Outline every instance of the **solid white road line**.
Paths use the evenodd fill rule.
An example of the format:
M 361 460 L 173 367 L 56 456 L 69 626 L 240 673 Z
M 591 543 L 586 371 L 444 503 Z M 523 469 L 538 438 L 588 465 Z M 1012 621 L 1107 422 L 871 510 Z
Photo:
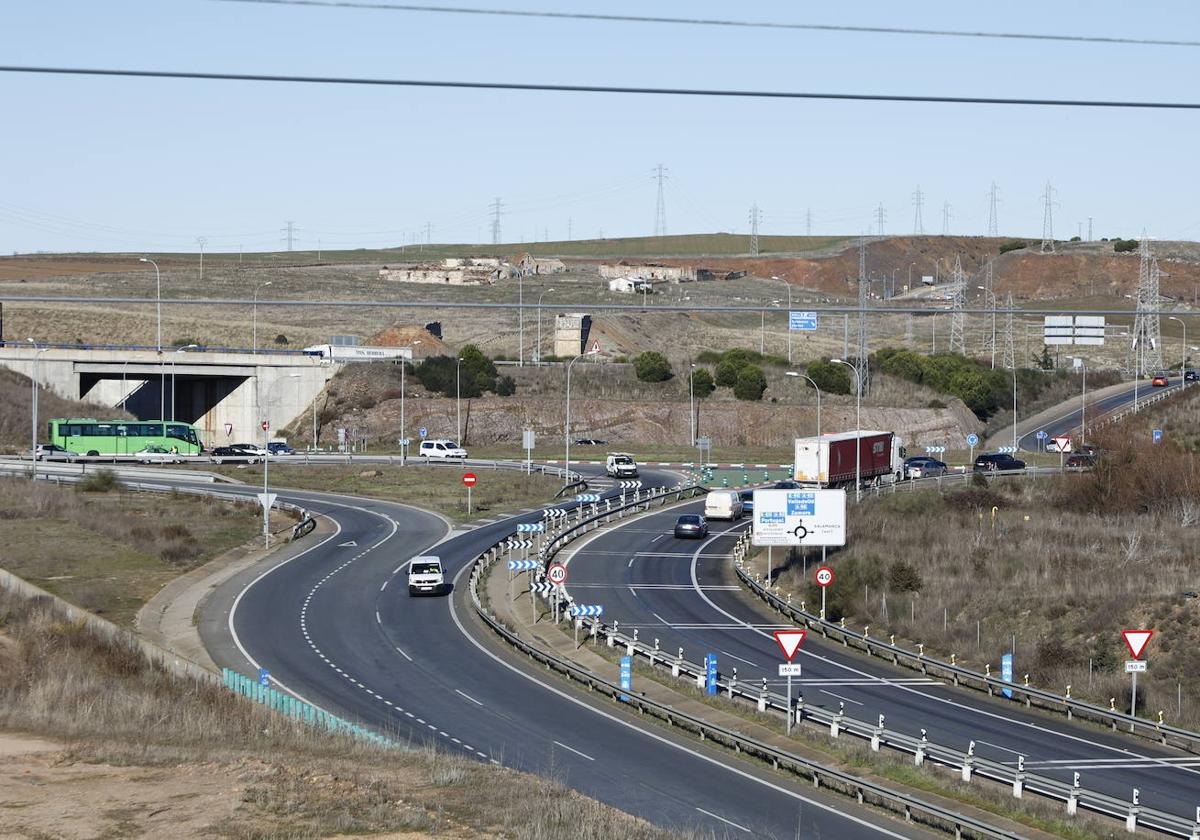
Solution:
M 854 700 L 824 689 L 820 689 L 821 692 L 845 702 L 851 703 L 862 706 L 864 703 Z
M 732 658 L 752 666 L 753 667 L 759 667 L 758 664 L 750 661 L 724 650 L 720 650 L 719 652 L 724 655 Z
M 696 807 L 696 810 L 710 817 L 722 822 L 746 833 L 752 833 L 750 829 L 729 820 L 702 808 Z
M 457 693 L 471 702 L 477 704 L 475 705 L 483 706 L 484 704 L 459 689 L 455 689 L 456 694 Z
M 413 661 L 412 657 L 405 652 L 404 650 L 399 647 L 396 647 L 396 651 L 409 661 Z
M 586 754 L 559 741 L 555 740 L 552 743 L 580 756 L 590 761 L 595 761 L 594 758 Z

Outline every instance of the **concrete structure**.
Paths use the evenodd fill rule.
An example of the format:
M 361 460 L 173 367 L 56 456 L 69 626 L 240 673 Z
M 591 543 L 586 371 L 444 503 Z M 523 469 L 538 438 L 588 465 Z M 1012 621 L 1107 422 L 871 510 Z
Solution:
M 608 280 L 608 287 L 610 291 L 624 293 L 629 293 L 642 292 L 644 289 L 652 291 L 653 287 L 652 283 L 637 277 L 620 277 Z
M 510 259 L 510 263 L 519 274 L 526 276 L 561 273 L 565 271 L 566 267 L 562 260 L 551 258 L 536 257 L 526 251 Z
M 517 269 L 497 258 L 447 258 L 437 265 L 430 264 L 406 266 L 391 268 L 384 266 L 379 273 L 380 279 L 387 281 L 446 285 L 490 285 L 501 279 L 506 279 L 515 276 Z
M 554 348 L 553 352 L 557 357 L 568 358 L 573 357 L 583 352 L 586 348 L 591 326 L 591 319 L 590 315 L 583 313 L 558 314 L 555 319 Z
M 599 268 L 600 277 L 607 279 L 614 279 L 626 277 L 635 277 L 647 280 L 655 280 L 673 283 L 691 282 L 701 280 L 713 280 L 716 276 L 711 269 L 693 266 L 672 266 L 650 263 L 639 264 L 622 261 L 615 264 L 602 264 Z
M 198 425 L 205 447 L 237 442 L 254 442 L 262 439 L 261 421 L 267 420 L 275 431 L 310 410 L 312 402 L 341 365 L 301 354 L 188 352 L 141 350 L 109 350 L 62 348 L 36 349 L 27 343 L 0 345 L 0 365 L 30 377 L 33 373 L 35 354 L 41 354 L 37 364 L 39 384 L 66 399 L 81 400 L 115 408 L 121 406 L 140 419 L 174 419 Z

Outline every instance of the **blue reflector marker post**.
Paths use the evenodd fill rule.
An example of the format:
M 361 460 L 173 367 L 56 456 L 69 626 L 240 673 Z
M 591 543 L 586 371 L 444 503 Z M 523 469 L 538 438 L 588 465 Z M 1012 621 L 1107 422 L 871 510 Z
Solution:
M 718 681 L 717 658 L 716 654 L 708 653 L 705 658 L 706 672 L 706 694 L 712 696 L 716 695 L 718 690 Z
M 631 690 L 632 674 L 632 656 L 622 656 L 620 663 L 620 686 L 625 691 Z M 619 695 L 619 699 L 624 702 L 628 702 L 630 698 L 627 694 L 623 693 Z

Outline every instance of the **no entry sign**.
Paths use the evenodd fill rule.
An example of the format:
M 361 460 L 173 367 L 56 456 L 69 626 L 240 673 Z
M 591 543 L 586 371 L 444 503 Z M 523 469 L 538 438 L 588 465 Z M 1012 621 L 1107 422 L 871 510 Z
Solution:
M 468 487 L 472 487 L 476 485 L 477 481 L 476 475 L 472 473 L 467 473 L 463 475 L 462 481 L 464 485 Z

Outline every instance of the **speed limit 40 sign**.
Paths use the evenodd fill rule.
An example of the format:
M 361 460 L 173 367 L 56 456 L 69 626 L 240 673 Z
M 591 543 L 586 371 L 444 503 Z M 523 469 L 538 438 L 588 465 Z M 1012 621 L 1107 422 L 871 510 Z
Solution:
M 547 578 L 551 584 L 557 585 L 561 585 L 565 583 L 567 579 L 567 570 L 566 566 L 560 563 L 554 563 L 547 569 Z
M 815 582 L 822 587 L 828 587 L 834 582 L 834 572 L 829 567 L 819 567 L 815 574 Z

